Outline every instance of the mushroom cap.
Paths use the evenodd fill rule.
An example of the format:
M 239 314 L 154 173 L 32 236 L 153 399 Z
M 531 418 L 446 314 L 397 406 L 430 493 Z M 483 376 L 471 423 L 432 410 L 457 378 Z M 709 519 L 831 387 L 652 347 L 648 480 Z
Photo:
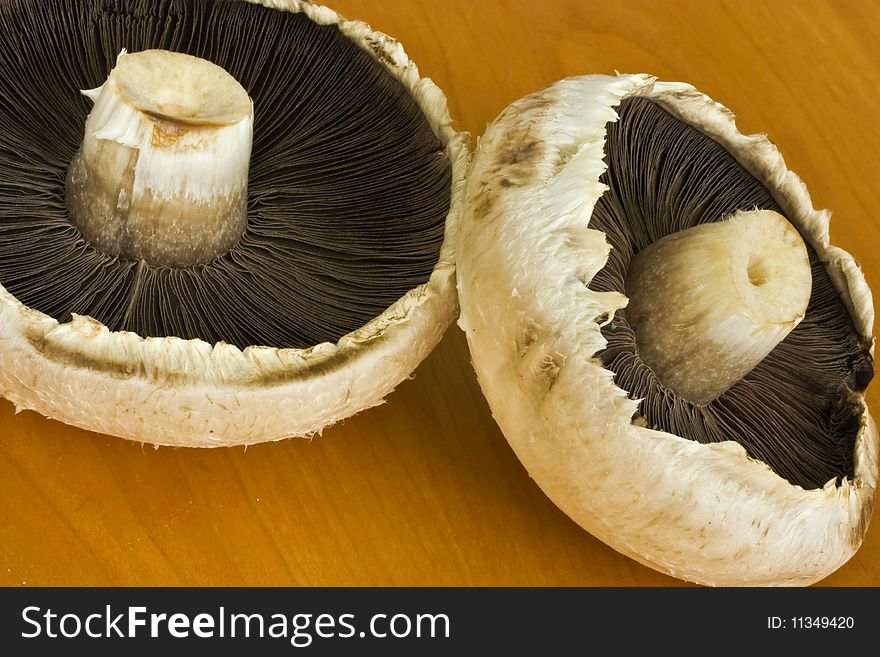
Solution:
M 452 128 L 445 96 L 430 79 L 422 78 L 397 41 L 362 22 L 347 20 L 328 8 L 301 0 L 246 0 L 281 11 L 300 12 L 319 25 L 336 25 L 341 33 L 377 60 L 412 95 L 441 144 L 452 168 L 451 202 L 438 261 L 427 282 L 409 291 L 367 323 L 337 340 L 300 349 L 255 345 L 243 349 L 226 343 L 171 337 L 143 337 L 132 332 L 112 331 L 92 317 L 75 315 L 64 323 L 25 305 L 0 284 L 0 395 L 12 401 L 18 410 L 28 409 L 81 428 L 153 444 L 206 447 L 247 444 L 296 436 L 309 436 L 342 419 L 379 403 L 410 374 L 439 341 L 457 311 L 455 283 L 456 236 L 462 203 L 464 173 L 468 163 L 468 135 Z
M 481 138 L 469 174 L 459 243 L 458 278 L 461 319 L 479 382 L 500 428 L 529 473 L 554 503 L 584 528 L 623 554 L 669 575 L 708 585 L 805 585 L 821 579 L 846 562 L 859 547 L 871 516 L 877 484 L 878 434 L 861 394 L 850 393 L 861 411 L 851 477 L 811 490 L 790 483 L 733 441 L 702 443 L 634 423 L 639 407 L 597 357 L 607 344 L 601 326 L 628 302 L 622 293 L 593 291 L 587 286 L 609 259 L 610 247 L 603 233 L 587 226 L 595 205 L 607 188 L 602 182 L 606 125 L 617 120 L 616 106 L 626 97 L 644 96 L 723 146 L 749 173 L 766 186 L 822 262 L 851 315 L 856 331 L 870 341 L 874 306 L 864 277 L 851 255 L 829 244 L 828 212 L 814 210 L 804 184 L 786 166 L 779 152 L 766 137 L 739 134 L 731 112 L 687 84 L 657 82 L 649 75 L 571 77 L 516 102 L 506 109 Z

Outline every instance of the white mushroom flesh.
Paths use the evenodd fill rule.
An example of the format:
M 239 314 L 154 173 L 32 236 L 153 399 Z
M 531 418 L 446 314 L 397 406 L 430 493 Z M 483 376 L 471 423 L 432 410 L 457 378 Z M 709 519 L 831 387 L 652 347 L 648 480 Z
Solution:
M 68 173 L 68 203 L 72 220 L 89 242 L 104 253 L 137 259 L 159 266 L 187 266 L 209 261 L 229 250 L 240 238 L 246 226 L 247 182 L 253 132 L 253 104 L 242 86 L 221 67 L 198 57 L 161 50 L 150 50 L 129 54 L 123 51 L 104 85 L 83 93 L 96 103 L 86 121 L 84 141 Z
M 725 221 L 700 225 L 672 234 L 650 245 L 633 258 L 627 277 L 627 317 L 634 329 L 641 357 L 652 368 L 663 384 L 694 403 L 710 402 L 754 368 L 803 319 L 810 299 L 812 277 L 808 254 L 801 236 L 785 218 L 773 211 L 761 210 L 737 213 Z

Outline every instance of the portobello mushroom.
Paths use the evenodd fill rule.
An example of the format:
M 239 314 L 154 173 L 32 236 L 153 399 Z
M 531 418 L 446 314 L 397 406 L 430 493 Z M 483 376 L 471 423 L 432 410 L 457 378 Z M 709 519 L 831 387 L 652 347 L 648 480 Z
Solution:
M 580 525 L 622 553 L 672 576 L 710 585 L 801 585 L 815 582 L 842 565 L 859 547 L 871 516 L 877 484 L 878 435 L 863 396 L 873 373 L 873 303 L 864 277 L 851 255 L 829 244 L 829 212 L 814 210 L 806 189 L 767 137 L 740 135 L 731 112 L 687 84 L 658 82 L 646 75 L 571 77 L 514 103 L 490 126 L 479 145 L 468 181 L 458 263 L 461 319 L 479 381 L 500 427 L 527 470 L 549 497 Z
M 321 6 L 296 0 L 13 0 L 0 6 L 0 311 L 0 393 L 16 405 L 91 430 L 155 444 L 215 446 L 311 435 L 332 423 L 379 402 L 431 351 L 457 311 L 454 277 L 454 246 L 468 138 L 452 128 L 443 92 L 418 72 L 397 41 Z

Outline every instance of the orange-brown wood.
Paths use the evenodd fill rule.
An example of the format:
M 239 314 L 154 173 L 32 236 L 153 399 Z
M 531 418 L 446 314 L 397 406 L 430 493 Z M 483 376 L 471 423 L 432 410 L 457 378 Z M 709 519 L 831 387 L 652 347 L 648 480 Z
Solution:
M 577 527 L 543 495 L 516 459 L 494 423 L 474 377 L 462 333 L 454 326 L 436 351 L 384 404 L 327 430 L 318 438 L 208 451 L 148 447 L 72 428 L 28 412 L 15 415 L 11 403 L 0 401 L 0 585 L 676 585 L 681 583 L 625 558 Z M 651 72 L 662 79 L 687 81 L 736 111 L 743 132 L 767 132 L 809 187 L 816 206 L 833 208 L 832 237 L 860 260 L 874 289 L 880 289 L 880 225 L 877 221 L 880 137 L 875 125 L 880 112 L 880 4 L 872 0 L 666 0 L 478 0 L 328 0 L 335 9 L 400 39 L 420 69 L 445 91 L 458 126 L 477 137 L 508 103 L 565 76 L 584 73 Z M 875 521 L 861 550 L 846 565 L 821 583 L 829 585 L 880 585 L 880 521 Z M 880 412 L 880 387 L 875 382 L 868 399 L 875 413 Z

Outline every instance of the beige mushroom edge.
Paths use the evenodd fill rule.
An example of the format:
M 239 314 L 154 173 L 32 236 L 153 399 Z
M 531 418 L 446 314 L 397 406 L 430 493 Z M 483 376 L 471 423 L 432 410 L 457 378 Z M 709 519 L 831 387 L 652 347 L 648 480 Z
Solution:
M 605 347 L 599 324 L 628 302 L 623 294 L 593 292 L 586 286 L 604 265 L 610 249 L 603 234 L 586 225 L 603 187 L 605 125 L 617 118 L 615 107 L 628 96 L 645 96 L 721 144 L 774 195 L 803 236 L 818 251 L 861 336 L 871 336 L 873 316 L 872 298 L 862 272 L 849 254 L 829 244 L 829 213 L 814 210 L 805 187 L 766 137 L 739 134 L 731 112 L 687 84 L 658 82 L 648 75 L 571 77 L 511 104 L 481 137 L 469 172 L 457 263 L 461 327 L 466 333 L 474 368 L 496 421 L 525 468 L 552 501 L 582 527 L 624 555 L 674 577 L 709 585 L 806 585 L 823 578 L 845 563 L 859 547 L 871 516 L 877 483 L 878 433 L 862 397 L 862 424 L 856 442 L 853 479 L 812 491 L 790 484 L 763 463 L 749 458 L 737 442 L 703 444 L 630 423 L 637 408 L 594 355 Z
M 421 77 L 399 42 L 362 22 L 346 20 L 329 8 L 300 0 L 246 0 L 282 11 L 301 12 L 318 25 L 338 25 L 339 31 L 375 57 L 413 95 L 452 164 L 451 204 L 439 259 L 427 283 L 409 291 L 377 317 L 335 343 L 322 343 L 306 349 L 281 349 L 256 345 L 243 350 L 228 344 L 173 338 L 145 338 L 130 332 L 114 332 L 90 317 L 75 316 L 66 324 L 25 306 L 0 285 L 0 395 L 10 400 L 19 412 L 26 409 L 86 429 L 151 444 L 202 447 L 249 444 L 298 436 L 307 437 L 366 408 L 378 405 L 434 348 L 458 312 L 455 284 L 456 235 L 462 206 L 464 178 L 469 158 L 469 135 L 453 129 L 444 93 L 429 79 Z

